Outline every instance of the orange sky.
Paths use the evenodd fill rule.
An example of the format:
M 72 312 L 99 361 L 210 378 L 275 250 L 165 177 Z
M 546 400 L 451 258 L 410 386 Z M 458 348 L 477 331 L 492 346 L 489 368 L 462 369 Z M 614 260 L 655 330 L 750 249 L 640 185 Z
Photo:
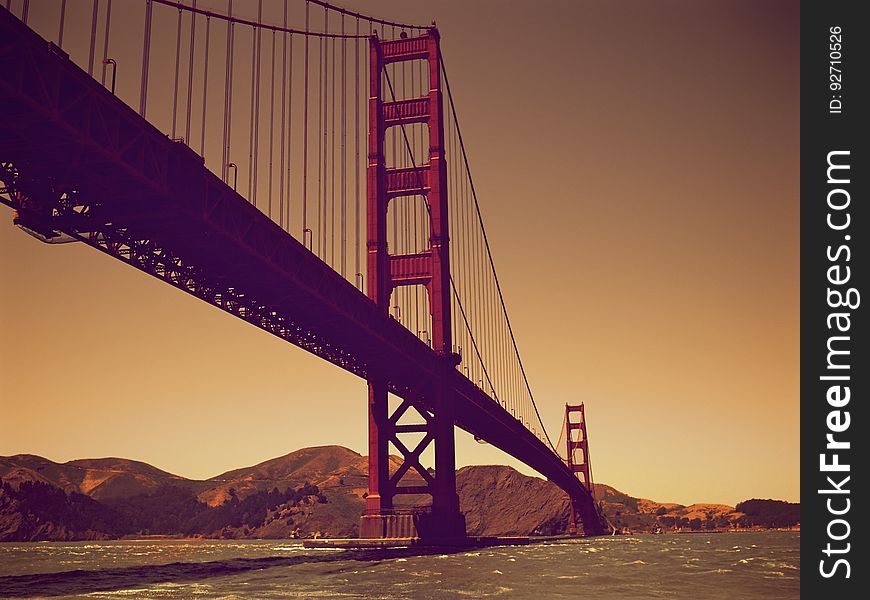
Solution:
M 565 402 L 586 402 L 594 477 L 631 494 L 661 501 L 734 503 L 752 497 L 799 500 L 799 176 L 799 14 L 797 1 L 475 2 L 370 1 L 354 4 L 365 13 L 418 22 L 438 21 L 445 59 L 493 251 L 521 352 L 545 424 L 555 437 Z M 58 460 L 123 455 L 187 477 L 206 477 L 312 445 L 341 444 L 363 453 L 366 444 L 365 383 L 285 342 L 82 245 L 43 246 L 11 225 L 11 211 L 2 206 L 0 233 L 0 355 L 1 455 L 28 452 Z M 516 463 L 509 457 L 458 432 L 457 464 Z

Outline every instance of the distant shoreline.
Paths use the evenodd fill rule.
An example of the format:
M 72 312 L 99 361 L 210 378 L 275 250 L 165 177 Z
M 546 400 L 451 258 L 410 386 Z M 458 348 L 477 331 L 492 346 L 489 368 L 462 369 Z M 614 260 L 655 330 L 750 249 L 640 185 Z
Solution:
M 264 542 L 268 541 L 281 542 L 302 542 L 304 538 L 222 538 L 197 536 L 156 535 L 121 536 L 117 538 L 101 539 L 53 540 L 15 541 L 0 541 L 0 545 L 41 544 L 76 543 L 146 542 L 175 541 L 210 543 L 223 541 L 230 542 Z M 783 533 L 800 533 L 800 527 L 794 528 L 761 528 L 749 529 L 689 531 L 668 531 L 658 534 L 650 532 L 632 532 L 588 537 L 580 536 L 528 536 L 533 543 L 548 541 L 595 539 L 606 537 L 611 537 L 696 534 L 719 534 L 728 533 L 737 534 L 778 532 Z

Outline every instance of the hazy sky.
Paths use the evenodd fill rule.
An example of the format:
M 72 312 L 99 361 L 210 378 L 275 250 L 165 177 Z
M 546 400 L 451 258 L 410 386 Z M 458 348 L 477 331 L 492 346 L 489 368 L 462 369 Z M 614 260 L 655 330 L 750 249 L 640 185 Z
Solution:
M 799 500 L 799 13 L 797 1 L 432 2 L 356 2 L 361 12 L 424 23 L 436 20 L 491 243 L 518 341 L 545 425 L 557 436 L 565 402 L 586 402 L 594 477 L 633 495 L 664 501 L 733 503 L 752 497 Z M 0 454 L 33 453 L 58 461 L 87 457 L 120 456 L 141 460 L 182 476 L 203 478 L 313 445 L 338 444 L 366 451 L 366 383 L 240 320 L 82 245 L 45 246 L 11 226 L 11 210 L 0 209 L 0 412 Z M 457 432 L 457 464 L 513 464 L 513 458 Z

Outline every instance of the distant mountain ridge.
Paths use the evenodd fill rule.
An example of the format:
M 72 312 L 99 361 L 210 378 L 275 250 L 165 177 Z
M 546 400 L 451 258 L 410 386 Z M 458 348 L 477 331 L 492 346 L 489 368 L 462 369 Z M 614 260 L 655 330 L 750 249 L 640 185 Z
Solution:
M 42 457 L 26 454 L 6 457 L 0 457 L 0 479 L 12 483 L 27 481 L 40 481 L 60 488 L 67 492 L 76 492 L 88 495 L 98 500 L 102 499 L 126 497 L 153 490 L 166 485 L 188 485 L 196 482 L 161 470 L 143 462 L 119 458 L 79 459 L 59 464 Z
M 279 538 L 310 535 L 355 536 L 367 489 L 367 457 L 341 446 L 335 445 L 301 449 L 248 467 L 231 470 L 206 480 L 192 480 L 163 471 L 144 462 L 119 458 L 79 459 L 60 464 L 28 453 L 0 458 L 0 540 L 43 539 L 95 539 L 141 534 Z M 457 470 L 457 491 L 470 535 L 515 535 L 564 533 L 568 522 L 568 501 L 563 491 L 548 481 L 524 475 L 507 466 L 470 466 Z M 606 485 L 596 484 L 595 494 L 614 526 L 634 531 L 648 531 L 661 527 L 668 529 L 716 529 L 763 524 L 786 527 L 799 522 L 799 505 L 775 501 L 742 502 L 754 515 L 745 514 L 728 505 L 698 504 L 687 506 L 635 498 Z M 406 506 L 419 506 L 429 499 L 425 496 L 401 497 Z M 419 475 L 411 472 L 402 484 L 420 483 Z M 399 459 L 391 456 L 391 472 L 399 466 Z
M 72 492 L 82 493 L 98 500 L 118 499 L 151 492 L 164 486 L 176 486 L 194 491 L 200 500 L 212 506 L 220 505 L 229 497 L 228 490 L 232 488 L 241 496 L 278 487 L 282 490 L 289 486 L 298 486 L 307 482 L 319 486 L 336 487 L 341 479 L 350 480 L 365 491 L 367 487 L 367 458 L 345 447 L 331 445 L 301 449 L 280 457 L 267 460 L 252 466 L 235 469 L 204 480 L 189 479 L 159 469 L 143 462 L 119 458 L 75 459 L 61 464 L 42 457 L 28 454 L 0 457 L 0 479 L 14 485 L 24 481 L 39 481 Z M 399 467 L 398 457 L 391 457 L 391 471 Z

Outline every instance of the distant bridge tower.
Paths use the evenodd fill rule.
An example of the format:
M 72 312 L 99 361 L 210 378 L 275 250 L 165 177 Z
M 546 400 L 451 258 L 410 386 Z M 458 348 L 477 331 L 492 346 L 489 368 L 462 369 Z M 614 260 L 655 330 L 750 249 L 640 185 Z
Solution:
M 565 411 L 566 451 L 568 466 L 594 498 L 594 489 L 589 458 L 589 450 L 585 414 L 585 407 L 582 403 L 578 405 L 566 404 Z M 571 511 L 569 529 L 569 533 L 573 535 L 577 533 L 578 511 L 573 501 L 570 501 Z M 577 416 L 572 420 L 573 415 Z
M 434 413 L 414 407 L 424 418 L 421 424 L 399 425 L 398 421 L 416 400 L 407 396 L 394 413 L 390 415 L 388 400 L 389 381 L 376 375 L 369 375 L 369 488 L 360 528 L 360 538 L 430 537 L 455 539 L 465 537 L 465 522 L 459 508 L 455 477 L 454 406 L 445 381 L 460 360 L 452 349 L 451 322 L 447 169 L 444 153 L 444 120 L 438 31 L 432 28 L 423 36 L 383 41 L 374 34 L 370 39 L 370 83 L 367 188 L 367 247 L 368 295 L 385 314 L 389 313 L 391 293 L 400 286 L 423 285 L 428 292 L 432 346 L 440 360 L 440 375 L 434 378 L 436 404 Z M 429 248 L 417 254 L 393 255 L 387 251 L 387 219 L 389 202 L 407 196 L 423 196 L 428 204 L 430 227 Z M 405 168 L 385 164 L 385 133 L 387 128 L 421 122 L 428 125 L 429 149 L 428 162 Z M 426 96 L 384 102 L 383 75 L 386 64 L 425 59 L 428 64 L 429 91 Z M 422 494 L 432 495 L 432 513 L 427 516 L 396 511 L 392 505 L 395 494 Z M 419 462 L 420 453 L 433 442 L 435 446 L 435 473 L 434 478 Z M 389 471 L 389 444 L 391 440 L 402 455 L 403 464 L 391 478 Z M 424 486 L 398 486 L 403 475 L 412 468 L 424 479 Z M 424 437 L 415 448 L 407 448 L 398 439 L 399 433 L 424 433 Z

